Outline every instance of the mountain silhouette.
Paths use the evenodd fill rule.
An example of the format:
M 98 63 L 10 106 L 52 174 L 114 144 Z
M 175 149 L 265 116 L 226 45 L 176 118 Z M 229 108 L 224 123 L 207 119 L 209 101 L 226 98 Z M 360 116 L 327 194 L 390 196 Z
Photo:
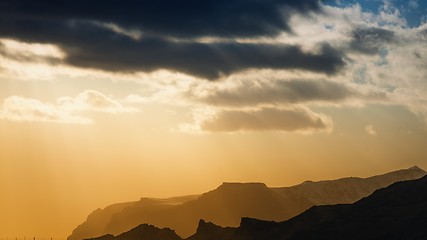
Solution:
M 397 182 L 388 187 L 376 191 L 368 197 L 362 199 L 353 204 L 345 204 L 326 206 L 315 206 L 301 214 L 287 221 L 281 222 L 264 221 L 250 218 L 242 218 L 240 226 L 236 228 L 229 227 L 225 228 L 200 220 L 196 233 L 186 240 L 324 240 L 340 240 L 344 239 L 348 240 L 365 239 L 378 240 L 382 239 L 393 240 L 397 239 L 414 240 L 427 239 L 427 176 L 420 179 Z
M 148 223 L 158 227 L 174 229 L 182 237 L 188 237 L 201 227 L 207 227 L 201 219 L 223 226 L 238 227 L 244 227 L 254 221 L 259 225 L 260 220 L 255 220 L 251 218 L 279 222 L 287 220 L 316 205 L 346 204 L 353 203 L 371 194 L 376 190 L 387 186 L 398 181 L 417 179 L 425 175 L 425 171 L 417 167 L 405 169 L 367 178 L 357 178 L 353 177 L 334 180 L 314 182 L 308 181 L 291 187 L 271 188 L 262 183 L 224 183 L 215 190 L 199 195 L 165 199 L 156 199 L 144 198 L 136 202 L 109 206 L 103 210 L 98 209 L 89 216 L 86 221 L 76 228 L 68 240 L 79 240 L 109 234 L 117 235 L 143 223 Z M 229 232 L 233 228 L 221 228 L 224 233 Z
M 200 220 L 195 234 L 185 240 L 315 240 L 342 240 L 365 239 L 378 240 L 382 239 L 395 240 L 399 239 L 412 240 L 427 239 L 427 176 L 418 179 L 398 182 L 376 191 L 371 195 L 352 204 L 346 204 L 315 206 L 293 218 L 282 222 L 266 221 L 249 218 L 242 218 L 239 228 L 221 227 L 209 222 Z M 181 238 L 170 229 L 160 229 L 150 225 L 144 224 L 115 237 L 111 235 L 107 235 L 91 240 L 180 240 Z
M 100 237 L 94 238 L 89 239 L 92 240 L 139 240 L 137 239 L 144 240 L 181 240 L 181 238 L 172 230 L 168 228 L 159 229 L 154 226 L 146 224 L 142 224 L 134 228 L 129 231 L 116 236 L 109 234 Z

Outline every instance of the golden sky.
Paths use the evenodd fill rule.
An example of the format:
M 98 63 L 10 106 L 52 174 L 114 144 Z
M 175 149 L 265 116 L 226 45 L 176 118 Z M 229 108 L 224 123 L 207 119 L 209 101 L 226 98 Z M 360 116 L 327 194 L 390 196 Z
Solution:
M 276 19 L 266 19 L 274 33 L 255 27 L 245 30 L 246 22 L 236 22 L 239 32 L 232 28 L 218 29 L 218 21 L 202 21 L 206 28 L 159 25 L 159 29 L 148 20 L 140 26 L 115 17 L 103 22 L 103 18 L 61 19 L 48 26 L 36 16 L 39 10 L 48 19 L 57 19 L 54 13 L 37 8 L 31 13 L 6 3 L 3 7 L 13 12 L 0 19 L 0 238 L 64 238 L 94 210 L 118 202 L 134 201 L 142 197 L 166 197 L 207 192 L 224 182 L 263 182 L 270 186 L 289 186 L 307 180 L 331 179 L 350 176 L 365 177 L 415 165 L 427 170 L 427 67 L 427 24 L 409 25 L 402 11 L 386 1 L 375 14 L 356 4 L 348 6 L 316 4 L 307 9 L 288 3 L 285 7 L 296 11 L 282 11 L 284 24 L 278 24 Z M 25 21 L 29 21 L 34 28 L 26 28 Z M 219 15 L 228 21 L 230 16 Z

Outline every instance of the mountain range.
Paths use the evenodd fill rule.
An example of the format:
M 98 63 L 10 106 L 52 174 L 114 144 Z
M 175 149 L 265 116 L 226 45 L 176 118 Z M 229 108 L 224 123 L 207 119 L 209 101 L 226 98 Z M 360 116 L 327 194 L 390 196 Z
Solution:
M 399 181 L 418 179 L 426 175 L 425 171 L 417 167 L 400 170 L 367 178 L 359 178 L 353 177 L 316 182 L 308 181 L 301 184 L 289 187 L 271 188 L 262 183 L 224 183 L 215 190 L 199 195 L 161 199 L 143 198 L 139 201 L 112 205 L 102 210 L 98 209 L 88 216 L 87 220 L 75 229 L 68 240 L 78 240 L 105 235 L 112 239 L 121 236 L 118 240 L 129 240 L 120 234 L 136 227 L 140 229 L 151 229 L 155 226 L 166 230 L 174 229 L 180 238 L 191 236 L 190 240 L 205 239 L 197 236 L 206 232 L 215 237 L 214 232 L 224 232 L 225 235 L 243 231 L 245 229 L 251 230 L 261 228 L 265 225 L 270 229 L 274 229 L 270 226 L 276 226 L 280 229 L 287 224 L 292 228 L 298 229 L 303 219 L 308 218 L 310 222 L 317 221 L 324 222 L 328 219 L 336 219 L 338 214 L 353 205 L 321 206 L 322 205 L 351 204 L 370 195 L 377 190 Z M 219 225 L 219 226 L 200 220 L 200 218 Z M 212 228 L 212 231 L 205 231 Z
M 287 221 L 281 222 L 263 221 L 255 219 L 243 218 L 239 227 L 235 228 L 230 227 L 226 228 L 217 226 L 212 223 L 208 223 L 202 220 L 200 221 L 197 232 L 186 240 L 327 240 L 348 240 L 365 239 L 378 240 L 382 239 L 393 240 L 397 239 L 414 240 L 427 239 L 427 176 L 420 179 L 397 182 L 386 188 L 375 191 L 372 195 L 362 199 L 353 204 L 347 204 L 320 206 L 315 206 L 301 214 Z
M 315 206 L 295 217 L 283 222 L 266 221 L 243 217 L 239 227 L 221 227 L 209 222 L 200 219 L 196 233 L 185 240 L 320 240 L 349 240 L 364 239 L 379 240 L 383 239 L 392 240 L 416 240 L 427 239 L 427 175 L 419 179 L 397 182 L 385 188 L 376 191 L 371 195 L 351 204 L 346 204 Z M 160 229 L 148 224 L 144 224 L 117 236 L 107 235 L 90 240 L 183 240 L 174 231 L 168 228 Z

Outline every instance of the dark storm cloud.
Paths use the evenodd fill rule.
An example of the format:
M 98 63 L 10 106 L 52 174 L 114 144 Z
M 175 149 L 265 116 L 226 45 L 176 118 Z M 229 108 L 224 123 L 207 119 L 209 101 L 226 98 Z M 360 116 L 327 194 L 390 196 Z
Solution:
M 344 64 L 340 53 L 325 45 L 319 54 L 305 53 L 297 46 L 258 44 L 218 43 L 207 44 L 201 43 L 177 43 L 155 38 L 147 38 L 137 42 L 127 40 L 110 42 L 104 41 L 91 44 L 84 43 L 79 45 L 79 49 L 69 49 L 65 47 L 66 51 L 70 53 L 66 60 L 70 64 L 82 67 L 92 67 L 106 70 L 121 71 L 151 71 L 162 68 L 178 71 L 210 79 L 214 79 L 218 77 L 251 68 L 292 69 L 310 70 L 311 71 L 332 74 L 339 70 Z
M 51 43 L 60 47 L 66 54 L 64 62 L 73 66 L 123 72 L 150 71 L 161 69 L 168 69 L 206 78 L 213 79 L 247 69 L 256 68 L 281 69 L 297 69 L 330 74 L 334 74 L 344 66 L 343 53 L 327 44 L 319 46 L 320 51 L 313 53 L 303 52 L 300 46 L 276 44 L 237 43 L 232 41 L 233 37 L 273 36 L 282 31 L 290 31 L 287 20 L 292 12 L 320 11 L 320 4 L 318 0 L 185 0 L 168 0 L 146 1 L 116 0 L 97 1 L 67 0 L 60 1 L 46 0 L 38 1 L 28 0 L 0 1 L 0 37 L 15 39 L 26 42 Z M 112 23 L 128 29 L 136 29 L 142 32 L 142 39 L 135 39 L 102 26 L 98 23 Z M 215 43 L 201 43 L 194 40 L 202 36 L 218 37 L 226 40 Z M 177 38 L 186 41 L 176 41 Z
M 331 121 L 327 118 L 312 112 L 308 109 L 304 108 L 278 109 L 274 108 L 263 108 L 255 111 L 244 111 L 236 110 L 222 111 L 212 118 L 202 122 L 200 126 L 204 131 L 215 132 L 225 132 L 248 131 L 282 131 L 291 132 L 298 131 L 311 132 L 326 131 L 331 129 L 332 125 Z
M 395 40 L 395 35 L 393 31 L 388 30 L 374 27 L 368 28 L 357 28 L 353 30 L 352 35 L 352 39 L 350 43 L 350 47 L 353 51 L 357 51 L 366 54 L 375 54 L 379 53 L 384 46 L 384 44 L 390 43 Z
M 249 37 L 265 35 L 274 35 L 284 30 L 289 32 L 290 28 L 287 22 L 290 12 L 295 11 L 302 12 L 319 11 L 320 4 L 318 0 L 197 0 L 153 0 L 149 1 L 125 0 L 106 0 L 102 1 L 86 0 L 63 0 L 59 1 L 51 0 L 1 0 L 0 5 L 0 16 L 7 19 L 64 21 L 69 20 L 85 20 L 115 23 L 125 27 L 137 28 L 148 34 L 189 38 L 204 36 L 237 37 Z
M 64 61 L 74 66 L 101 69 L 111 71 L 131 72 L 136 71 L 151 71 L 164 68 L 212 79 L 250 68 L 295 69 L 307 70 L 329 74 L 334 74 L 344 66 L 343 53 L 326 44 L 320 47 L 319 53 L 307 53 L 302 51 L 300 47 L 280 44 L 261 44 L 226 42 L 215 43 L 183 42 L 178 42 L 156 37 L 144 37 L 137 41 L 128 37 L 86 22 L 72 21 L 64 23 L 52 21 L 4 20 L 0 21 L 0 37 L 9 37 L 32 42 L 52 43 L 58 45 L 66 52 L 67 56 Z

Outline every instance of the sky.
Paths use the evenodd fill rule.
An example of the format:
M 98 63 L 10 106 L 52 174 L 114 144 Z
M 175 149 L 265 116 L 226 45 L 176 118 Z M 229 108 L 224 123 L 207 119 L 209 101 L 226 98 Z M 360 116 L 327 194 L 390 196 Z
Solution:
M 129 0 L 89 1 L 55 1 L 3 0 L 0 4 L 0 238 L 64 238 L 94 210 L 119 202 L 135 201 L 142 197 L 166 197 L 201 193 L 214 189 L 223 182 L 263 182 L 270 186 L 288 186 L 308 180 L 332 179 L 350 176 L 366 177 L 416 165 L 427 170 L 427 2 L 419 0 L 366 0 L 362 1 L 270 0 L 181 0 L 133 1 Z

